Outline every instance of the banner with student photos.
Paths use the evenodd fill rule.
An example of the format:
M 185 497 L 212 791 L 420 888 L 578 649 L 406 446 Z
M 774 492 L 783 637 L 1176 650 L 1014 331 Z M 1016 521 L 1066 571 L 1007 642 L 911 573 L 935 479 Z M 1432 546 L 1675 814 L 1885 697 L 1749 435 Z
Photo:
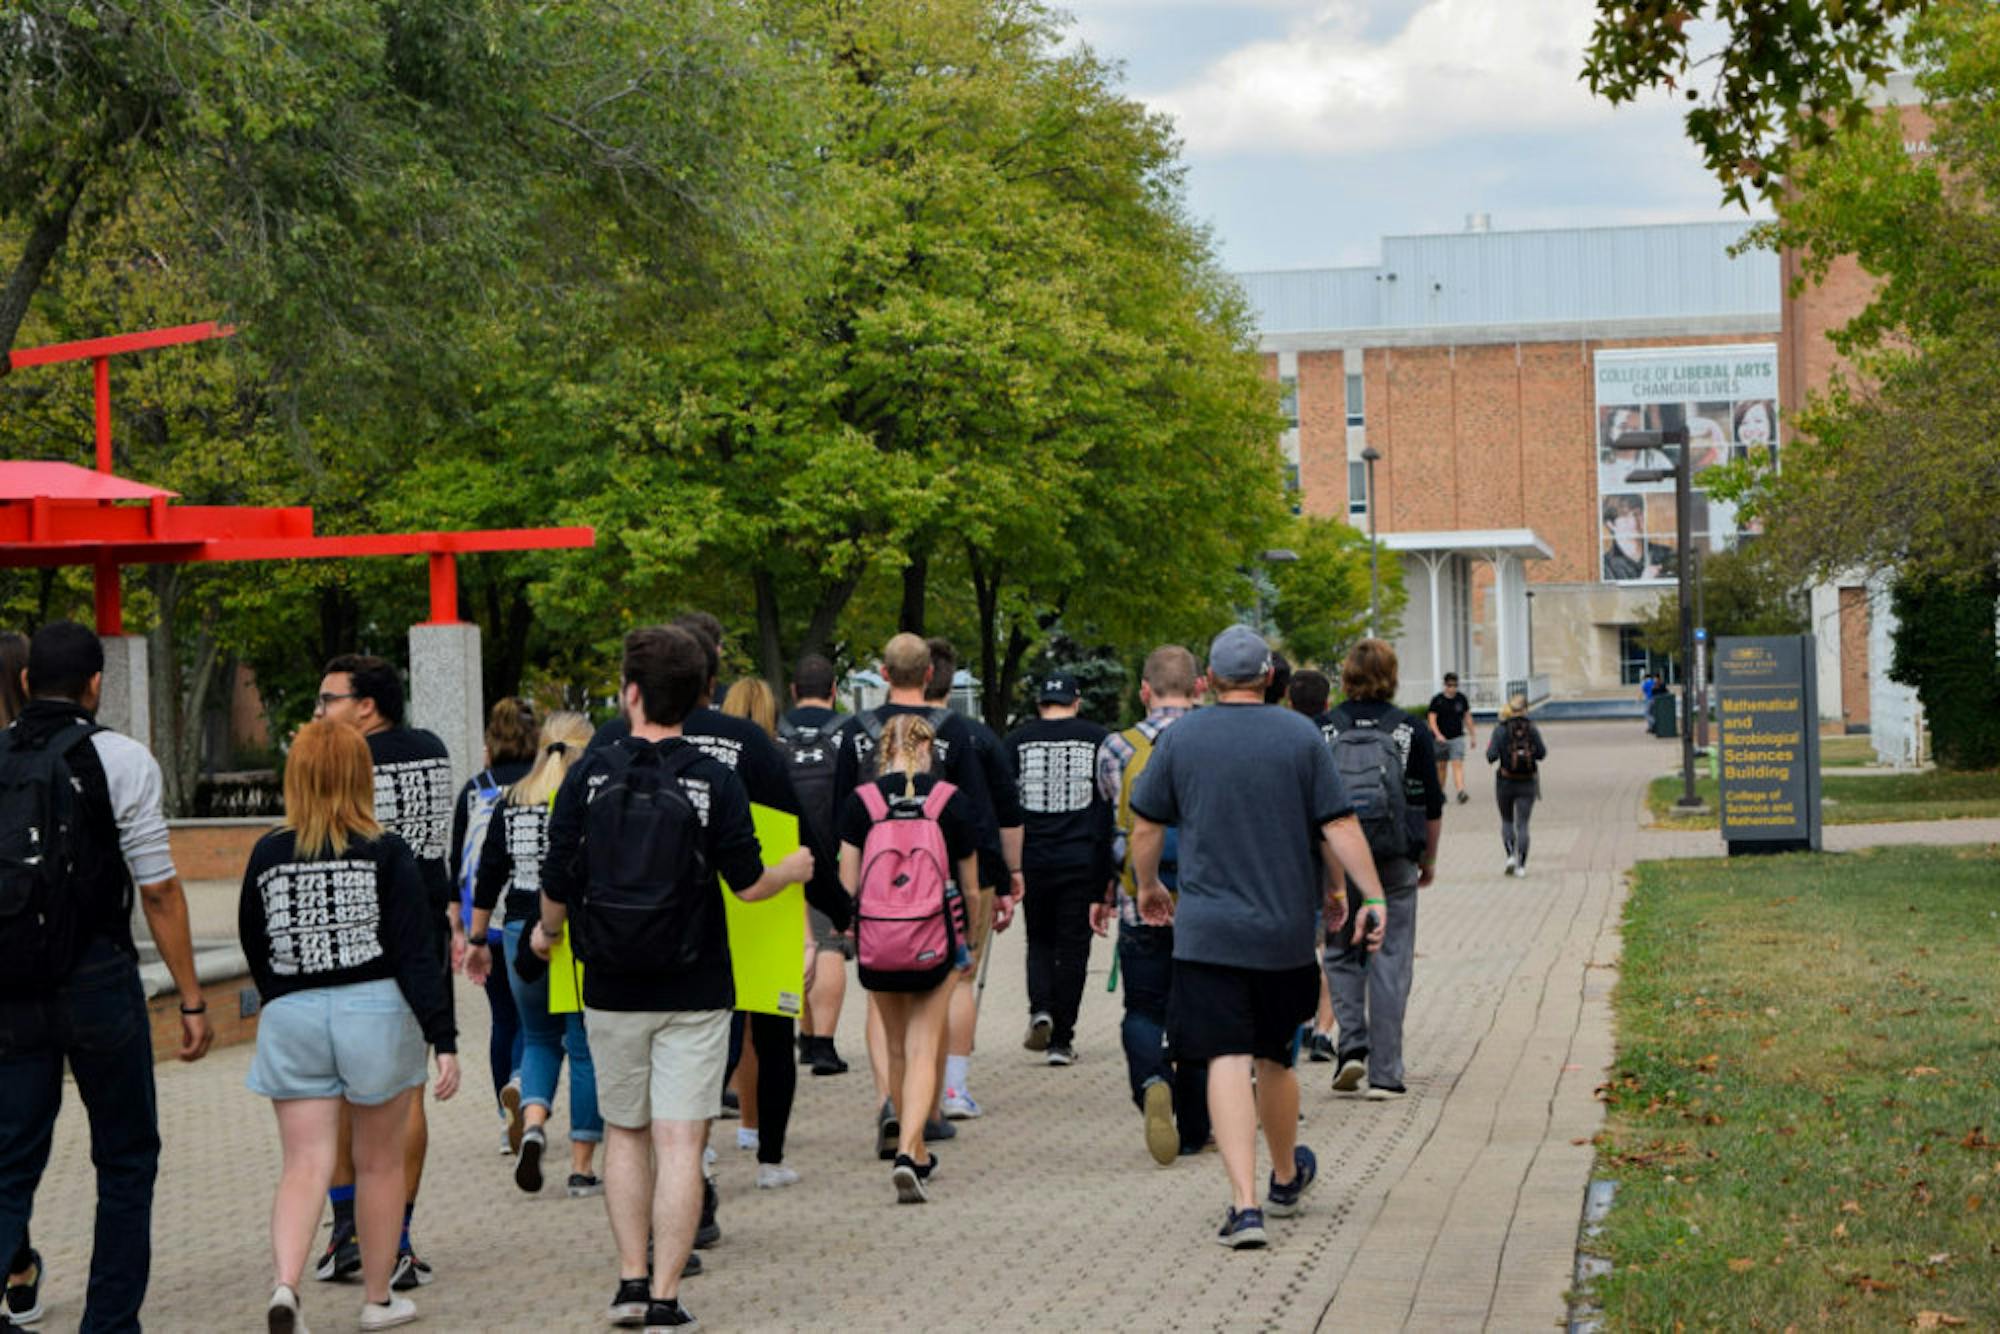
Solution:
M 1708 497 L 1700 481 L 1704 469 L 1748 456 L 1775 467 L 1778 457 L 1778 358 L 1776 344 L 1757 344 L 1602 350 L 1594 358 L 1599 530 L 1597 555 L 1600 581 L 1624 584 L 1664 583 L 1676 579 L 1684 539 L 1676 528 L 1674 479 L 1634 482 L 1630 475 L 1652 469 L 1671 471 L 1675 460 L 1667 451 L 1619 452 L 1612 447 L 1617 438 L 1636 432 L 1688 430 L 1693 472 L 1691 542 L 1708 551 L 1731 549 L 1755 529 L 1739 524 L 1734 505 Z

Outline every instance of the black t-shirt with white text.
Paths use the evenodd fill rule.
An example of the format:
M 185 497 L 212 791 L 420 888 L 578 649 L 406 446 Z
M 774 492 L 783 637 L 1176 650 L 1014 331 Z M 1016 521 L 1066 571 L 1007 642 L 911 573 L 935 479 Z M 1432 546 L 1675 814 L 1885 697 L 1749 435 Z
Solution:
M 1112 807 L 1099 796 L 1095 776 L 1096 755 L 1108 731 L 1098 724 L 1074 717 L 1031 720 L 1008 735 L 1004 743 L 1016 774 L 1024 825 L 1023 864 L 1025 870 L 1087 873 L 1100 880 L 1108 880 L 1111 866 Z
M 434 733 L 419 729 L 395 727 L 366 736 L 374 766 L 375 819 L 386 831 L 396 834 L 410 847 L 432 902 L 441 908 L 456 901 L 451 874 L 452 854 L 450 839 L 455 806 L 452 767 L 447 747 Z

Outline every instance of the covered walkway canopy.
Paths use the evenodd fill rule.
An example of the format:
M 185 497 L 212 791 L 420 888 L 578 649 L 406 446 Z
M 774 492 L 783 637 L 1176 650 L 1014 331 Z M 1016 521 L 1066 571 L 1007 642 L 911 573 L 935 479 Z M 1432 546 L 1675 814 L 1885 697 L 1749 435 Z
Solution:
M 1533 703 L 1546 696 L 1546 685 L 1532 672 L 1532 641 L 1525 562 L 1552 559 L 1553 548 L 1529 528 L 1387 533 L 1378 536 L 1381 548 L 1402 558 L 1409 604 L 1397 649 L 1408 679 L 1411 665 L 1428 663 L 1432 690 L 1447 671 L 1456 671 L 1476 707 L 1497 707 L 1512 693 L 1525 693 Z M 1489 653 L 1479 653 L 1473 638 L 1472 564 L 1481 560 L 1493 567 L 1492 624 L 1495 635 Z

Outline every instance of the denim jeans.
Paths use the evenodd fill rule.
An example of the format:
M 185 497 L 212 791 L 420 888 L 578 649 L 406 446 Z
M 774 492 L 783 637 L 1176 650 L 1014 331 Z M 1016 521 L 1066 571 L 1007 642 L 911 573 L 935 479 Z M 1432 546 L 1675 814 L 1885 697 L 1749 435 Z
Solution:
M 1163 1081 L 1171 1087 L 1176 1122 L 1183 1150 L 1198 1150 L 1209 1138 L 1206 1062 L 1174 1061 L 1170 1054 L 1166 1024 L 1172 977 L 1173 927 L 1129 926 L 1121 922 L 1117 944 L 1119 967 L 1123 982 L 1125 1010 L 1121 1028 L 1132 1098 L 1142 1106 L 1146 1085 Z
M 521 1076 L 523 1106 L 551 1107 L 565 1053 L 570 1063 L 570 1140 L 595 1143 L 603 1138 L 603 1121 L 598 1107 L 595 1075 L 582 1012 L 553 1015 L 549 1012 L 549 988 L 546 974 L 533 984 L 522 982 L 517 973 L 511 981 L 522 1034 Z M 522 947 L 525 922 L 509 921 L 504 929 L 507 968 L 511 969 Z
M 494 963 L 484 988 L 491 1015 L 491 1029 L 489 1043 L 489 1062 L 496 1104 L 502 1090 L 511 1079 L 520 1077 L 523 1039 L 518 1013 L 512 993 L 513 974 L 503 935 L 499 932 L 489 933 Z
M 1103 896 L 1103 885 L 1086 870 L 1029 871 L 1026 875 L 1023 909 L 1027 941 L 1027 983 L 1030 1014 L 1047 1012 L 1052 1018 L 1051 1044 L 1063 1048 L 1072 1045 L 1094 935 L 1089 924 L 1089 907 Z
M 135 961 L 108 940 L 91 942 L 76 969 L 50 998 L 0 1001 L 0 1255 L 13 1255 L 27 1232 L 34 1194 L 48 1162 L 67 1061 L 89 1118 L 97 1187 L 95 1235 L 82 1331 L 136 1331 L 150 1273 L 152 1197 L 160 1150 L 149 1016 Z

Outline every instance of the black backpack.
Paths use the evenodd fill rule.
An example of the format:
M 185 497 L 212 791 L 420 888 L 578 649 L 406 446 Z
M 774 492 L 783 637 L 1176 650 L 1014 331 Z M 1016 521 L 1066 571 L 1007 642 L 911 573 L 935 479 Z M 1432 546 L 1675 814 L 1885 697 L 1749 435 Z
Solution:
M 838 731 L 847 720 L 846 716 L 835 716 L 820 724 L 804 725 L 782 720 L 775 739 L 787 758 L 790 776 L 799 801 L 805 826 L 822 842 L 831 841 L 835 815 L 834 781 L 838 754 Z
M 1413 833 L 1412 809 L 1408 801 L 1404 762 L 1392 728 L 1382 727 L 1379 721 L 1350 717 L 1330 744 L 1343 791 L 1360 822 L 1372 854 L 1378 862 L 1413 858 L 1422 846 L 1422 837 Z
M 669 971 L 701 964 L 711 918 L 722 910 L 709 882 L 702 818 L 680 784 L 679 776 L 704 757 L 691 743 L 664 752 L 660 746 L 626 740 L 616 746 L 616 768 L 590 799 L 584 818 L 585 888 L 575 901 L 570 936 L 576 957 L 586 965 L 619 972 Z
M 69 975 L 85 942 L 83 907 L 76 884 L 78 794 L 67 757 L 69 751 L 101 728 L 81 720 L 64 727 L 39 746 L 23 746 L 18 725 L 0 733 L 0 986 L 11 991 L 45 991 Z
M 864 755 L 857 745 L 857 777 L 860 782 L 871 781 L 880 776 L 880 761 L 881 739 L 886 728 L 886 721 L 878 710 L 867 710 L 858 715 L 859 725 L 870 746 Z M 935 737 L 952 715 L 952 710 L 943 706 L 930 706 L 925 715 L 933 730 L 933 769 L 942 775 L 942 764 L 938 762 Z
M 1534 777 L 1538 768 L 1534 750 L 1532 726 L 1525 717 L 1515 717 L 1506 721 L 1507 732 L 1502 744 L 1499 771 L 1501 776 L 1509 779 L 1524 780 Z

